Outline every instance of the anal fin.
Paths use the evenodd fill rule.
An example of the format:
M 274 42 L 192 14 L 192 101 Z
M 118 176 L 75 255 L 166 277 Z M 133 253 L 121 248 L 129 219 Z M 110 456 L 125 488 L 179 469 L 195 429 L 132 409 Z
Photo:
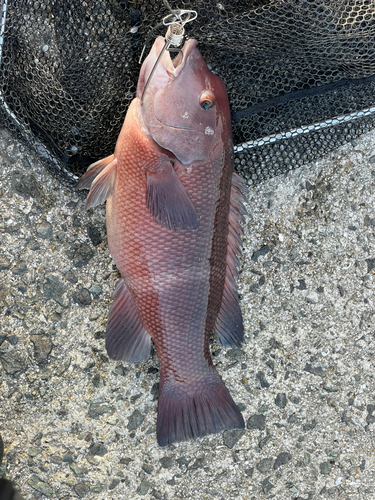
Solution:
M 121 279 L 115 291 L 107 325 L 106 336 L 106 347 L 108 354 L 111 359 L 125 361 L 130 363 L 134 363 L 146 361 L 150 355 L 151 343 L 151 337 L 145 329 L 140 319 L 132 298 L 123 279 Z
M 226 273 L 221 305 L 216 321 L 215 330 L 215 335 L 221 344 L 228 347 L 240 347 L 242 342 L 244 333 L 242 315 L 239 303 L 236 282 L 238 275 L 239 257 L 241 253 L 242 244 L 241 235 L 243 231 L 240 223 L 244 221 L 244 215 L 246 212 L 244 205 L 247 189 L 243 179 L 233 172 L 230 202 L 229 223 L 228 241 L 227 248 Z

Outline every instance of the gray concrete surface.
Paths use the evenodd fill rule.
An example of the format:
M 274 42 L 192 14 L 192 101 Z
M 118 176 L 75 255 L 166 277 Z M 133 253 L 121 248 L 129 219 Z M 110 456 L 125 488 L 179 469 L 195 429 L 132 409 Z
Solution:
M 1 317 L 0 344 L 0 430 L 6 450 L 0 473 L 13 480 L 26 499 L 222 499 L 375 499 L 375 358 L 375 131 L 318 162 L 250 189 L 240 290 L 247 338 L 241 350 L 227 350 L 213 344 L 214 362 L 243 413 L 247 426 L 246 431 L 231 431 L 161 449 L 157 445 L 155 435 L 158 360 L 155 352 L 146 364 L 127 366 L 107 360 L 104 344 L 104 333 L 111 296 L 118 278 L 107 249 L 103 206 L 84 213 L 84 195 L 62 186 L 46 172 L 33 153 L 2 129 L 0 133 L 0 202 L 1 206 L 0 295 Z

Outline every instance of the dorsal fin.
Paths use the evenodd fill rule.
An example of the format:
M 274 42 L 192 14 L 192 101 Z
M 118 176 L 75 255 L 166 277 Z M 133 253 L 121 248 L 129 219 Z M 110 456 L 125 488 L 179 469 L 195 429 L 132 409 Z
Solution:
M 226 274 L 221 305 L 217 318 L 215 328 L 215 335 L 221 344 L 225 346 L 240 347 L 243 337 L 243 325 L 242 314 L 239 306 L 236 282 L 238 275 L 239 257 L 241 253 L 242 243 L 241 237 L 243 230 L 240 223 L 244 221 L 244 215 L 246 211 L 244 204 L 247 190 L 244 180 L 237 174 L 233 172 L 230 201 L 229 225 L 227 249 Z

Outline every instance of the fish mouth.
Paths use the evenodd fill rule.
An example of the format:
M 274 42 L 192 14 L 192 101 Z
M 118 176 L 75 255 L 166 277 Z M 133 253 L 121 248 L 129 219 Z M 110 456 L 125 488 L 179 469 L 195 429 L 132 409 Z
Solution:
M 188 39 L 185 43 L 182 49 L 178 49 L 179 51 L 177 56 L 172 60 L 169 51 L 169 57 L 173 65 L 174 69 L 173 75 L 175 78 L 180 74 L 184 67 L 186 62 L 190 55 L 195 49 L 197 46 L 197 41 L 194 39 Z
M 170 50 L 165 50 L 158 64 L 164 69 L 167 74 L 171 77 L 177 78 L 185 66 L 186 61 L 197 46 L 197 41 L 194 39 L 188 39 L 181 49 L 172 47 Z M 153 50 L 155 50 L 153 55 L 155 64 L 157 63 L 157 59 L 165 48 L 166 40 L 160 36 L 155 41 Z M 177 56 L 172 59 L 171 53 L 178 52 Z M 147 79 L 149 75 L 145 75 L 146 79 Z
M 137 97 L 143 98 L 144 91 L 150 84 L 151 86 L 157 81 L 159 87 L 167 85 L 170 79 L 177 78 L 185 66 L 186 62 L 191 54 L 197 46 L 197 41 L 193 39 L 187 40 L 181 49 L 170 49 L 178 51 L 177 56 L 172 59 L 169 51 L 165 50 L 166 40 L 160 36 L 156 38 L 150 53 L 145 60 L 141 69 L 137 87 Z
M 177 78 L 183 70 L 187 62 L 189 57 L 193 52 L 197 46 L 197 41 L 194 39 L 188 39 L 181 49 L 171 49 L 179 52 L 172 60 L 170 51 L 165 51 L 160 62 L 164 69 L 171 79 Z M 160 124 L 176 130 L 196 130 L 193 127 L 173 125 L 167 121 L 164 121 L 158 117 L 155 108 L 154 113 L 155 118 Z M 158 37 L 155 42 L 156 46 L 156 51 L 159 55 L 164 48 L 165 42 L 164 38 Z

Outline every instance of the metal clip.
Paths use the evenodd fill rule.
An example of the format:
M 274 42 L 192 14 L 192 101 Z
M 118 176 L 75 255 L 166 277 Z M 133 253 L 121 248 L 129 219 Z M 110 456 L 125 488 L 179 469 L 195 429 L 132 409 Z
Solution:
M 180 52 L 183 59 L 183 54 L 182 50 L 177 48 L 181 45 L 185 34 L 185 30 L 184 26 L 197 18 L 197 12 L 193 10 L 173 10 L 170 14 L 164 17 L 162 21 L 158 26 L 163 25 L 168 27 L 165 37 L 165 44 L 158 57 L 144 87 L 141 99 L 141 105 L 143 102 L 143 97 L 150 81 L 164 52 L 167 50 L 171 52 Z M 146 44 L 145 42 L 139 62 L 141 62 L 145 49 Z
M 168 29 L 165 37 L 169 44 L 177 47 L 181 45 L 185 32 L 185 24 L 194 20 L 197 18 L 197 12 L 192 10 L 179 10 L 170 14 L 163 19 L 163 25 L 168 26 Z
M 171 13 L 163 18 L 162 22 L 158 24 L 158 25 L 151 29 L 151 32 L 157 28 L 163 25 L 168 27 L 167 32 L 165 36 L 166 41 L 171 45 L 177 47 L 182 43 L 185 32 L 184 26 L 189 22 L 194 21 L 197 17 L 197 12 L 192 10 L 176 10 L 172 11 L 170 8 Z M 142 51 L 139 61 L 141 63 L 147 43 L 149 36 L 148 36 L 144 45 Z M 169 47 L 165 49 L 168 50 Z

